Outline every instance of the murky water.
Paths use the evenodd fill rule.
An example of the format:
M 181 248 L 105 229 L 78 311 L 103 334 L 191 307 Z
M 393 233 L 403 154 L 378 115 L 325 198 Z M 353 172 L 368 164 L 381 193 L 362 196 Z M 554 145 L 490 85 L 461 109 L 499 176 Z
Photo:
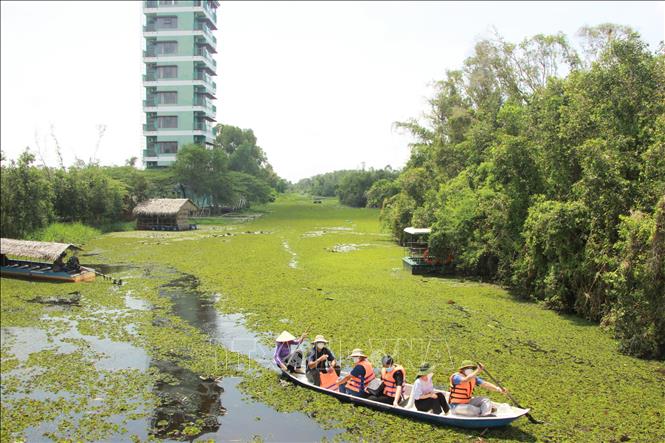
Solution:
M 62 316 L 56 308 L 42 319 L 65 323 L 68 327 L 63 333 L 48 335 L 45 330 L 29 327 L 1 328 L 1 340 L 20 361 L 24 361 L 33 353 L 48 349 L 63 353 L 73 352 L 76 348 L 71 340 L 85 340 L 93 351 L 104 355 L 94 366 L 99 370 L 135 369 L 143 371 L 153 368 L 168 376 L 172 383 L 159 382 L 152 388 L 161 401 L 154 411 L 144 410 L 148 418 L 127 421 L 123 415 L 109 417 L 109 421 L 122 425 L 128 432 L 112 436 L 108 441 L 129 441 L 132 434 L 144 440 L 152 436 L 167 441 L 175 441 L 172 431 L 181 431 L 187 423 L 199 421 L 200 433 L 197 438 L 219 441 L 247 441 L 258 438 L 264 441 L 319 441 L 324 438 L 331 438 L 343 431 L 338 429 L 326 430 L 304 413 L 281 413 L 262 403 L 254 401 L 237 388 L 242 378 L 232 377 L 221 380 L 204 379 L 189 370 L 169 361 L 155 361 L 142 349 L 127 342 L 121 342 L 81 334 L 77 328 L 77 322 Z M 160 290 L 159 294 L 173 301 L 173 313 L 208 335 L 212 341 L 232 351 L 244 354 L 266 367 L 273 368 L 272 359 L 273 349 L 261 343 L 260 337 L 245 327 L 243 317 L 238 314 L 220 314 L 214 307 L 220 295 L 208 295 L 197 291 L 198 281 L 194 277 L 180 275 Z M 56 432 L 59 421 L 55 419 L 25 430 L 26 441 L 44 441 L 44 432 Z M 114 309 L 120 314 L 127 310 L 150 310 L 150 304 L 119 288 L 111 290 L 124 293 L 125 309 Z M 26 396 L 39 400 L 75 395 L 67 392 L 52 393 L 35 390 Z M 108 267 L 104 271 L 127 277 L 132 267 Z M 76 422 L 83 414 L 69 417 Z M 93 401 L 105 401 L 102 397 Z
M 164 369 L 180 381 L 180 389 L 199 393 L 188 397 L 199 399 L 198 417 L 204 420 L 207 428 L 200 438 L 212 438 L 218 441 L 247 441 L 258 437 L 264 441 L 310 442 L 333 437 L 343 431 L 338 429 L 326 430 L 304 413 L 281 413 L 264 404 L 249 399 L 236 388 L 241 378 L 230 377 L 217 382 L 203 379 L 172 364 Z M 193 276 L 184 276 L 163 287 L 160 294 L 171 299 L 173 303 L 173 312 L 193 326 L 204 332 L 215 342 L 232 351 L 244 354 L 267 367 L 273 368 L 272 359 L 273 350 L 262 343 L 259 336 L 245 327 L 242 316 L 238 314 L 221 314 L 215 309 L 215 304 L 218 300 L 219 295 L 206 295 L 196 290 L 198 282 Z

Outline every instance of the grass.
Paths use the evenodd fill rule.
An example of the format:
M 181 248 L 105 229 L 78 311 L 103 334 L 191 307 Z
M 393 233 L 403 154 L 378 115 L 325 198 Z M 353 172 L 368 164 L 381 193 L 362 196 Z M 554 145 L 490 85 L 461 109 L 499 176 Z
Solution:
M 250 327 L 265 334 L 266 341 L 285 328 L 296 335 L 308 327 L 311 335 L 324 334 L 339 357 L 346 356 L 353 348 L 360 347 L 375 361 L 387 352 L 406 368 L 409 380 L 423 359 L 435 363 L 435 381 L 443 386 L 459 361 L 469 358 L 481 360 L 525 406 L 532 407 L 532 414 L 548 424 L 535 426 L 523 418 L 507 428 L 485 432 L 482 438 L 488 441 L 656 441 L 665 440 L 662 406 L 665 395 L 665 368 L 662 362 L 645 361 L 618 354 L 616 342 L 596 325 L 575 317 L 562 315 L 516 299 L 498 286 L 458 280 L 412 276 L 400 268 L 403 252 L 379 227 L 377 210 L 347 208 L 330 199 L 315 205 L 307 198 L 289 195 L 266 207 L 263 217 L 237 225 L 207 224 L 192 232 L 116 232 L 92 239 L 85 248 L 102 251 L 94 260 L 170 267 L 198 277 L 205 292 L 222 294 L 217 306 L 220 311 L 244 313 Z M 156 310 L 134 313 L 116 322 L 111 314 L 93 314 L 113 307 L 117 301 L 98 283 L 84 286 L 84 305 L 76 316 L 93 319 L 83 323 L 86 332 L 117 337 L 143 347 L 153 356 L 175 355 L 194 372 L 227 374 L 216 362 L 222 350 L 177 318 L 169 317 L 169 302 L 157 295 L 157 287 L 167 276 L 156 276 L 144 271 L 143 277 L 128 280 L 134 296 L 154 304 Z M 240 385 L 244 392 L 283 411 L 305 411 L 323 425 L 347 429 L 344 440 L 394 441 L 463 441 L 480 438 L 480 432 L 432 426 L 345 404 L 294 386 L 282 386 L 271 371 L 258 369 Z M 2 293 L 3 324 L 8 315 L 19 325 L 33 325 L 37 307 L 25 303 L 26 294 L 38 291 L 26 281 L 7 284 L 3 278 Z M 137 324 L 138 336 L 126 337 L 120 331 L 125 323 Z M 151 323 L 155 316 L 166 316 L 171 322 L 168 328 L 157 328 Z M 332 252 L 337 245 L 356 245 L 348 252 Z M 2 363 L 10 366 L 18 364 L 5 352 Z M 492 399 L 504 400 L 499 394 L 491 394 Z
M 87 243 L 94 238 L 100 236 L 102 232 L 95 228 L 79 223 L 53 223 L 46 228 L 33 234 L 30 239 L 39 241 L 52 242 L 71 243 L 77 245 L 81 245 Z

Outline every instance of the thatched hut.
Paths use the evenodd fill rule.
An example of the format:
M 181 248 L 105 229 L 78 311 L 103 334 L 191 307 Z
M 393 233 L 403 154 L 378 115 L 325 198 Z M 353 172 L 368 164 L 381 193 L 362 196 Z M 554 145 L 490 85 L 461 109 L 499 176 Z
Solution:
M 137 218 L 137 230 L 188 230 L 196 227 L 189 224 L 189 218 L 198 208 L 190 199 L 152 199 L 140 203 L 134 208 L 133 213 Z
M 0 239 L 0 255 L 5 256 L 27 257 L 28 258 L 53 262 L 59 257 L 68 251 L 81 250 L 76 245 L 60 243 L 20 240 L 4 238 Z

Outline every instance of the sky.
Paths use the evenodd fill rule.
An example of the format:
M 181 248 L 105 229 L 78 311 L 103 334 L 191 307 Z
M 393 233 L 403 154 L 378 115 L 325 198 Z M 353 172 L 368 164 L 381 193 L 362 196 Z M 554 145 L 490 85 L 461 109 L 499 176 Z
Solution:
M 410 137 L 394 128 L 393 122 L 423 117 L 435 81 L 443 79 L 447 70 L 460 68 L 478 40 L 491 36 L 494 28 L 508 41 L 517 42 L 534 34 L 563 32 L 572 38 L 581 26 L 611 22 L 634 27 L 653 50 L 665 37 L 665 2 L 222 2 L 218 14 L 217 121 L 253 130 L 277 174 L 291 181 L 339 169 L 402 167 L 408 158 Z M 142 109 L 142 2 L 71 2 L 1 1 L 0 99 L 1 103 L 0 146 L 7 157 L 15 158 L 27 147 L 37 154 L 38 162 L 56 166 L 56 139 L 66 166 L 78 159 L 99 161 L 103 165 L 121 165 L 132 156 L 141 157 L 143 116 Z

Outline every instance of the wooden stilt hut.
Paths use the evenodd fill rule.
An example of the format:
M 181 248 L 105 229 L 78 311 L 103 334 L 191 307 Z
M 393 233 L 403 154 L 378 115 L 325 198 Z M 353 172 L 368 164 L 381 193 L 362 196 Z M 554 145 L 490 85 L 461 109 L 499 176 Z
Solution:
M 173 231 L 196 229 L 196 225 L 190 224 L 189 218 L 198 208 L 190 199 L 152 199 L 140 203 L 134 208 L 133 213 L 137 218 L 137 230 L 175 230 Z

